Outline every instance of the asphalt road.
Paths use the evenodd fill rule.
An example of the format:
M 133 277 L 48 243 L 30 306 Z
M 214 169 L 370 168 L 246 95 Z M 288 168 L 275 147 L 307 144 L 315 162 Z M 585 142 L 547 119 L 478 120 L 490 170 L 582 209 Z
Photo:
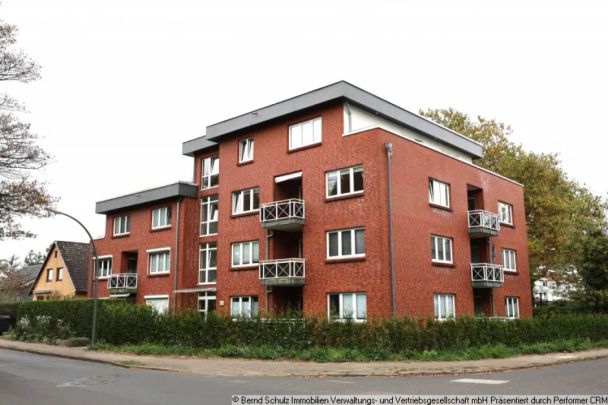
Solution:
M 206 376 L 168 372 L 131 369 L 96 363 L 45 356 L 0 349 L 0 404 L 15 405 L 28 404 L 83 404 L 87 405 L 102 404 L 230 404 L 231 394 L 474 394 L 608 394 L 608 358 L 542 368 L 476 375 L 378 378 L 374 377 L 338 378 L 277 378 Z M 456 381 L 461 379 L 470 379 L 471 381 Z

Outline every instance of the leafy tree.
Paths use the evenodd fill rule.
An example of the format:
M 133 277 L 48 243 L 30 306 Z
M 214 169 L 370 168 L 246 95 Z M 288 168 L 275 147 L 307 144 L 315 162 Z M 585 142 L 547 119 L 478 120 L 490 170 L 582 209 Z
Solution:
M 53 200 L 48 194 L 43 184 L 32 178 L 32 173 L 44 166 L 48 163 L 49 156 L 35 143 L 37 136 L 30 131 L 30 125 L 19 120 L 17 114 L 24 111 L 23 106 L 6 94 L 0 94 L 0 239 L 33 236 L 30 232 L 23 230 L 18 222 L 19 218 L 26 215 L 37 216 L 42 216 L 46 214 L 46 208 L 52 205 Z M 16 41 L 17 27 L 0 20 L 0 82 L 14 81 L 28 82 L 39 78 L 39 66 L 22 51 L 13 49 Z
M 46 258 L 46 254 L 40 251 L 36 252 L 34 250 L 30 250 L 24 259 L 24 265 L 29 266 L 38 264 L 42 264 Z
M 596 230 L 588 236 L 584 244 L 583 251 L 583 263 L 581 267 L 581 275 L 587 288 L 591 290 L 605 290 L 608 294 L 608 234 L 604 231 L 600 230 Z
M 484 156 L 476 161 L 476 164 L 523 184 L 531 271 L 535 279 L 546 269 L 563 270 L 558 275 L 573 274 L 572 269 L 581 267 L 584 261 L 583 248 L 587 235 L 602 227 L 606 222 L 605 210 L 606 203 L 587 189 L 569 178 L 563 170 L 556 154 L 527 152 L 522 146 L 509 141 L 513 128 L 496 120 L 479 117 L 472 119 L 468 115 L 450 108 L 421 111 L 420 113 L 438 123 L 480 142 L 484 147 Z

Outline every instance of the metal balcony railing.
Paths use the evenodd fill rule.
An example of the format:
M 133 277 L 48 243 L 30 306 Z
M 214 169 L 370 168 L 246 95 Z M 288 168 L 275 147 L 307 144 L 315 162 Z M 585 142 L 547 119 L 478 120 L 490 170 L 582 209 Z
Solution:
M 504 281 L 504 273 L 501 265 L 486 263 L 471 263 L 471 274 L 473 287 L 501 287 Z
M 109 292 L 121 293 L 134 292 L 137 290 L 137 274 L 133 273 L 121 273 L 119 274 L 111 274 L 108 279 L 107 284 Z
M 287 199 L 263 204 L 260 206 L 259 213 L 259 217 L 262 227 L 269 228 L 273 228 L 287 230 L 297 230 L 304 224 L 305 214 L 305 204 L 303 200 L 299 199 Z
M 299 258 L 286 258 L 284 259 L 270 260 L 259 262 L 259 277 L 262 284 L 267 285 L 303 285 L 305 278 L 305 259 Z
M 498 215 L 493 213 L 482 210 L 473 210 L 468 212 L 468 224 L 469 234 L 474 237 L 478 237 L 493 236 L 497 235 L 500 230 L 500 223 Z

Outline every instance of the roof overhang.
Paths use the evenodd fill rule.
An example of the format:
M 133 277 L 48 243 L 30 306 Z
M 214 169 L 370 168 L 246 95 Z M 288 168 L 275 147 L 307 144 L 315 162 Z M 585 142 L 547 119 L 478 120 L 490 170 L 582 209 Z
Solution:
M 96 213 L 103 214 L 113 211 L 136 206 L 156 201 L 173 198 L 182 197 L 197 197 L 198 192 L 198 188 L 195 184 L 182 182 L 176 183 L 156 188 L 142 191 L 102 201 L 96 203 Z
M 182 154 L 188 156 L 193 156 L 195 152 L 199 152 L 217 147 L 219 145 L 215 142 L 209 141 L 205 136 L 200 137 L 182 143 Z

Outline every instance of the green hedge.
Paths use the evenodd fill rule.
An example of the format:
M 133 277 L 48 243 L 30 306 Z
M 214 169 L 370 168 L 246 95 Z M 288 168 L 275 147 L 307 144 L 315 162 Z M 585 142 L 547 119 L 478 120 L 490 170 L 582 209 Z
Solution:
M 130 304 L 118 301 L 99 301 L 98 320 L 98 340 L 111 344 L 130 344 L 149 343 L 163 345 L 179 345 L 200 348 L 217 348 L 224 345 L 245 346 L 269 346 L 293 349 L 328 348 L 358 349 L 370 353 L 413 353 L 428 350 L 462 349 L 500 344 L 511 346 L 555 341 L 559 339 L 584 339 L 594 342 L 608 339 L 608 314 L 568 314 L 521 320 L 509 320 L 460 318 L 453 321 L 439 322 L 428 319 L 411 319 L 407 318 L 361 323 L 332 323 L 314 318 L 294 321 L 278 318 L 264 320 L 236 321 L 211 314 L 205 322 L 198 313 L 186 311 L 177 316 L 158 315 L 146 306 Z M 17 304 L 15 336 L 20 339 L 62 339 L 78 336 L 90 337 L 92 300 L 64 300 L 60 301 L 38 301 Z
M 608 314 L 608 290 L 583 290 L 570 293 L 568 300 L 559 300 L 536 307 L 534 311 L 535 316 L 549 316 L 569 314 Z

